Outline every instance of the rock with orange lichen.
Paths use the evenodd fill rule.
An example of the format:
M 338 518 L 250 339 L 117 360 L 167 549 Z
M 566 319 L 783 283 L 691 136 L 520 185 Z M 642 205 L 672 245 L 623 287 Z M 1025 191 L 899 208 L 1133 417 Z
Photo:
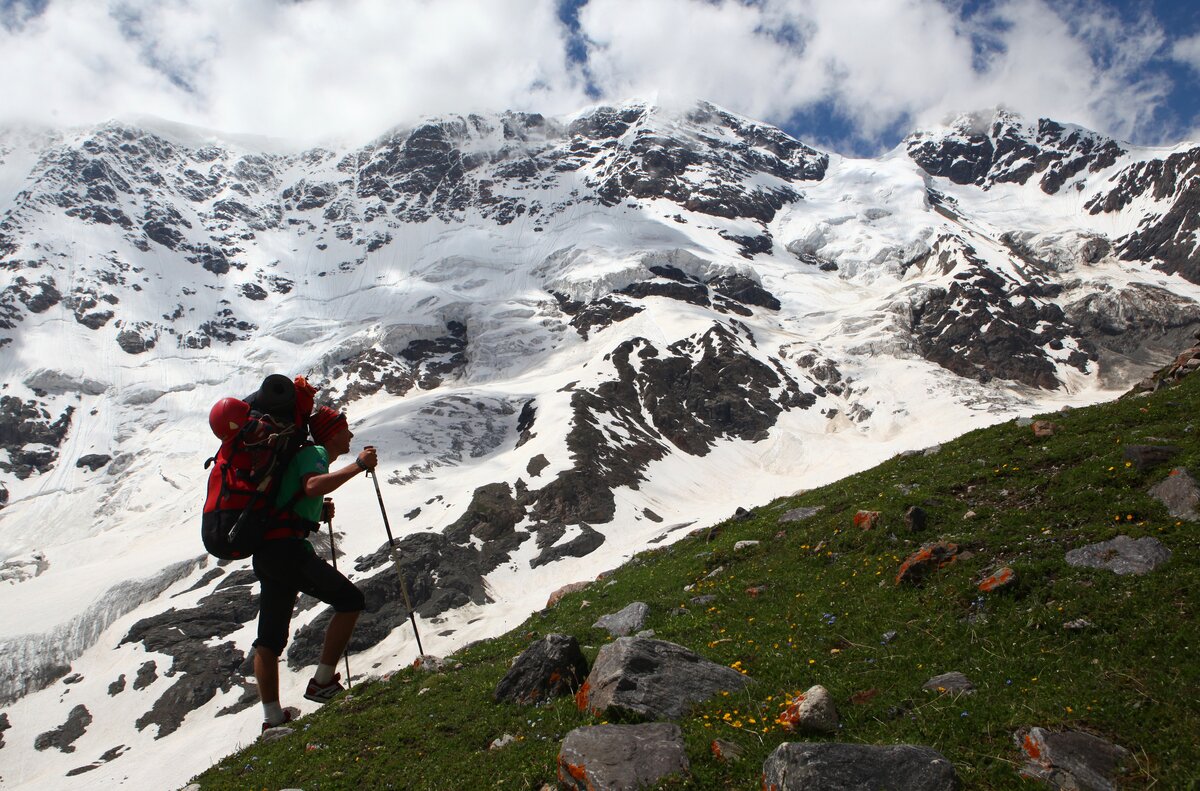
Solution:
M 957 544 L 946 542 L 936 542 L 924 546 L 910 556 L 901 564 L 895 579 L 895 584 L 900 585 L 904 583 L 916 584 L 924 580 L 929 574 L 954 562 L 960 553 Z
M 987 593 L 1009 588 L 1015 585 L 1017 580 L 1016 574 L 1012 568 L 1008 567 L 1003 567 L 990 574 L 979 583 L 977 587 L 981 591 Z
M 863 530 L 871 530 L 878 526 L 882 515 L 879 511 L 859 510 L 854 517 L 854 525 Z
M 615 640 L 600 649 L 587 680 L 575 698 L 579 708 L 589 710 L 598 715 L 613 714 L 648 719 L 678 719 L 686 715 L 693 705 L 703 702 L 724 691 L 736 692 L 751 684 L 751 679 L 734 669 L 710 661 L 677 644 L 643 637 L 627 637 Z
M 932 678 L 923 685 L 924 690 L 937 692 L 941 694 L 973 694 L 976 690 L 975 685 L 962 673 L 958 671 L 952 671 Z
M 1039 780 L 1059 789 L 1077 791 L 1115 791 L 1114 779 L 1131 756 L 1129 751 L 1102 738 L 1082 731 L 1054 732 L 1038 727 L 1015 733 L 1015 739 L 1028 762 L 1020 769 L 1020 775 L 1025 778 Z
M 568 733 L 561 746 L 557 761 L 559 788 L 581 791 L 625 791 L 656 786 L 669 776 L 688 773 L 690 768 L 680 726 L 669 723 L 649 723 L 637 725 L 601 725 L 581 727 Z
M 814 685 L 802 694 L 798 695 L 777 720 L 785 730 L 807 733 L 816 733 L 831 734 L 836 732 L 839 726 L 839 716 L 831 695 L 826 688 L 820 685 Z
M 575 693 L 580 687 L 589 672 L 587 661 L 574 637 L 562 634 L 550 634 L 529 646 L 515 661 L 507 673 L 494 690 L 493 696 L 496 701 L 508 701 L 523 704 L 535 704 L 551 700 L 556 697 Z

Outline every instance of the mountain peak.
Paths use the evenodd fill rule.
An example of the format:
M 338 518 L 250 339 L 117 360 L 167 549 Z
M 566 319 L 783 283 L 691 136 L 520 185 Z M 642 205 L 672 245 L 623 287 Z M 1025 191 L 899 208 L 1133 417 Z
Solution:
M 1064 124 L 1043 117 L 1033 124 L 1011 110 L 998 108 L 959 115 L 943 127 L 931 131 L 913 133 L 903 143 L 910 157 L 930 175 L 944 177 L 957 184 L 971 184 L 988 189 L 1000 184 L 1026 184 L 1037 175 L 1037 184 L 1045 194 L 1057 194 L 1067 183 L 1086 173 L 1097 173 L 1113 166 L 1128 151 L 1114 140 L 1076 125 Z

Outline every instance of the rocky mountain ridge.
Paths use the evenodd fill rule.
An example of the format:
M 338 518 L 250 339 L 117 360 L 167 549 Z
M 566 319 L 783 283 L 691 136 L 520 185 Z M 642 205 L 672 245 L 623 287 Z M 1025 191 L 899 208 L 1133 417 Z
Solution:
M 306 373 L 329 402 L 349 410 L 356 433 L 383 447 L 385 494 L 405 523 L 401 554 L 417 611 L 446 648 L 502 627 L 497 610 L 529 611 L 548 590 L 728 509 L 729 480 L 751 501 L 821 482 L 936 436 L 1063 400 L 1094 401 L 1158 365 L 1200 326 L 1200 258 L 1194 233 L 1197 148 L 1143 151 L 1049 119 L 1030 124 L 1003 112 L 915 135 L 880 160 L 852 160 L 820 152 L 771 127 L 704 104 L 680 114 L 635 102 L 555 119 L 532 114 L 464 115 L 391 131 L 362 148 L 287 151 L 166 125 L 154 130 L 117 123 L 49 136 L 0 134 L 0 388 L 1 574 L 14 598 L 58 602 L 33 622 L 53 627 L 68 613 L 93 613 L 87 639 L 65 640 L 12 620 L 2 628 L 25 681 L 0 690 L 10 707 L 10 745 L 55 717 L 54 691 L 107 628 L 130 676 L 154 662 L 154 679 L 110 694 L 112 678 L 72 685 L 73 699 L 130 700 L 90 728 L 180 745 L 190 723 L 243 710 L 254 702 L 245 654 L 257 609 L 251 574 L 200 560 L 194 527 L 208 446 L 202 414 L 218 396 L 250 392 L 265 372 Z M 349 553 L 369 603 L 351 649 L 382 664 L 413 650 L 396 627 L 407 618 L 378 536 L 349 533 L 337 543 Z M 297 669 L 313 662 L 325 614 L 303 601 L 287 661 Z M 373 498 L 345 506 L 348 525 L 375 519 Z M 73 570 L 87 580 L 66 604 L 51 596 Z M 58 772 L 60 758 L 37 749 L 38 771 Z M 100 615 L 86 606 L 109 595 L 113 604 Z

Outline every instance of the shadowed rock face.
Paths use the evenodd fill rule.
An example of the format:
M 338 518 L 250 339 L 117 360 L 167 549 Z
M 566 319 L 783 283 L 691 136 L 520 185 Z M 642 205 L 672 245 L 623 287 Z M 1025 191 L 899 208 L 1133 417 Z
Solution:
M 1071 324 L 1061 307 L 1049 300 L 1060 293 L 1061 288 L 1032 273 L 1025 282 L 1015 282 L 991 270 L 969 245 L 952 236 L 939 240 L 929 255 L 948 271 L 958 270 L 949 288 L 935 287 L 912 307 L 911 326 L 920 355 L 961 376 L 986 382 L 994 378 L 1013 380 L 1036 388 L 1053 389 L 1059 386 L 1056 361 L 1049 349 L 1063 349 L 1067 341 L 1076 349 L 1066 355 L 1066 364 L 1086 372 L 1095 354 L 1091 343 Z
M 224 637 L 256 619 L 258 614 L 258 597 L 253 587 L 253 572 L 246 570 L 224 580 L 220 589 L 200 600 L 196 607 L 185 610 L 171 609 L 136 623 L 121 642 L 141 642 L 148 651 L 163 653 L 173 657 L 169 675 L 178 676 L 176 680 L 136 722 L 139 731 L 152 724 L 158 726 L 156 738 L 161 738 L 177 730 L 188 713 L 212 699 L 218 691 L 227 692 L 236 686 L 246 671 L 244 667 L 245 653 L 230 642 L 208 645 L 215 638 Z M 138 675 L 138 683 L 146 683 L 150 680 L 145 667 Z
M 1002 183 L 1025 184 L 1040 173 L 1039 186 L 1047 194 L 1056 194 L 1066 181 L 1084 172 L 1096 173 L 1112 166 L 1125 152 L 1115 141 L 1076 127 L 1066 127 L 1048 119 L 1040 119 L 1035 129 L 1010 114 L 1001 112 L 985 127 L 974 127 L 970 121 L 962 121 L 945 136 L 918 134 L 908 138 L 906 143 L 909 156 L 929 174 L 947 178 L 958 184 L 974 184 L 985 188 Z
M 65 723 L 57 728 L 39 735 L 35 740 L 34 747 L 40 751 L 55 748 L 65 753 L 75 752 L 74 742 L 82 737 L 93 720 L 92 715 L 84 705 L 77 705 L 71 710 Z

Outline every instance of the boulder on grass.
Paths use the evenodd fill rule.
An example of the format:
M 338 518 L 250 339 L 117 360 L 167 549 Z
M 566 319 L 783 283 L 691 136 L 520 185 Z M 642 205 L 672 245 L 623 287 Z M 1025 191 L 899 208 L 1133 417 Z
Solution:
M 833 791 L 849 791 L 853 789 L 887 789 L 891 791 L 955 791 L 960 787 L 952 763 L 938 752 L 928 747 L 909 745 L 892 745 L 880 746 L 839 743 L 783 743 L 773 751 L 764 763 L 762 788 L 766 791 L 796 791 L 818 789 Z
M 1130 758 L 1129 751 L 1092 734 L 1076 731 L 1054 732 L 1038 727 L 1016 733 L 1016 740 L 1029 762 L 1019 771 L 1022 777 L 1040 780 L 1064 791 L 1112 791 L 1116 788 L 1113 779 L 1120 769 Z
M 665 641 L 641 637 L 626 637 L 603 646 L 597 656 L 591 672 L 576 697 L 580 709 L 587 709 L 598 715 L 611 711 L 652 720 L 682 718 L 693 705 L 702 702 L 723 691 L 738 691 L 751 683 L 751 679 L 731 668 L 707 660 L 682 646 Z
M 895 584 L 900 585 L 905 583 L 914 584 L 920 583 L 931 573 L 955 561 L 959 553 L 958 545 L 942 541 L 926 545 L 911 555 L 901 564 L 895 579 Z
M 605 615 L 600 618 L 593 624 L 593 628 L 605 628 L 613 637 L 621 637 L 626 636 L 641 629 L 644 625 L 649 612 L 649 606 L 642 602 L 633 602 L 618 612 Z
M 573 636 L 561 634 L 549 634 L 529 646 L 515 661 L 507 673 L 494 690 L 493 697 L 497 702 L 506 701 L 522 704 L 535 704 L 548 701 L 559 696 L 574 694 L 579 688 L 588 674 L 588 664 L 580 649 L 578 642 Z
M 1200 521 L 1200 490 L 1195 479 L 1183 468 L 1175 468 L 1166 479 L 1150 489 L 1150 495 L 1164 504 L 1173 518 Z
M 835 734 L 839 725 L 839 716 L 831 695 L 826 688 L 820 685 L 815 685 L 802 694 L 798 695 L 789 707 L 779 716 L 779 722 L 786 730 L 806 733 Z
M 690 768 L 680 727 L 670 723 L 650 723 L 637 725 L 603 725 L 580 727 L 568 733 L 562 744 L 558 758 L 558 779 L 561 788 L 583 791 L 627 791 L 656 786 L 665 778 L 673 774 L 686 773 Z
M 1120 535 L 1111 540 L 1068 551 L 1065 558 L 1069 566 L 1105 569 L 1120 575 L 1145 575 L 1170 559 L 1172 552 L 1156 539 L 1151 537 L 1144 537 L 1136 540 L 1126 535 Z

